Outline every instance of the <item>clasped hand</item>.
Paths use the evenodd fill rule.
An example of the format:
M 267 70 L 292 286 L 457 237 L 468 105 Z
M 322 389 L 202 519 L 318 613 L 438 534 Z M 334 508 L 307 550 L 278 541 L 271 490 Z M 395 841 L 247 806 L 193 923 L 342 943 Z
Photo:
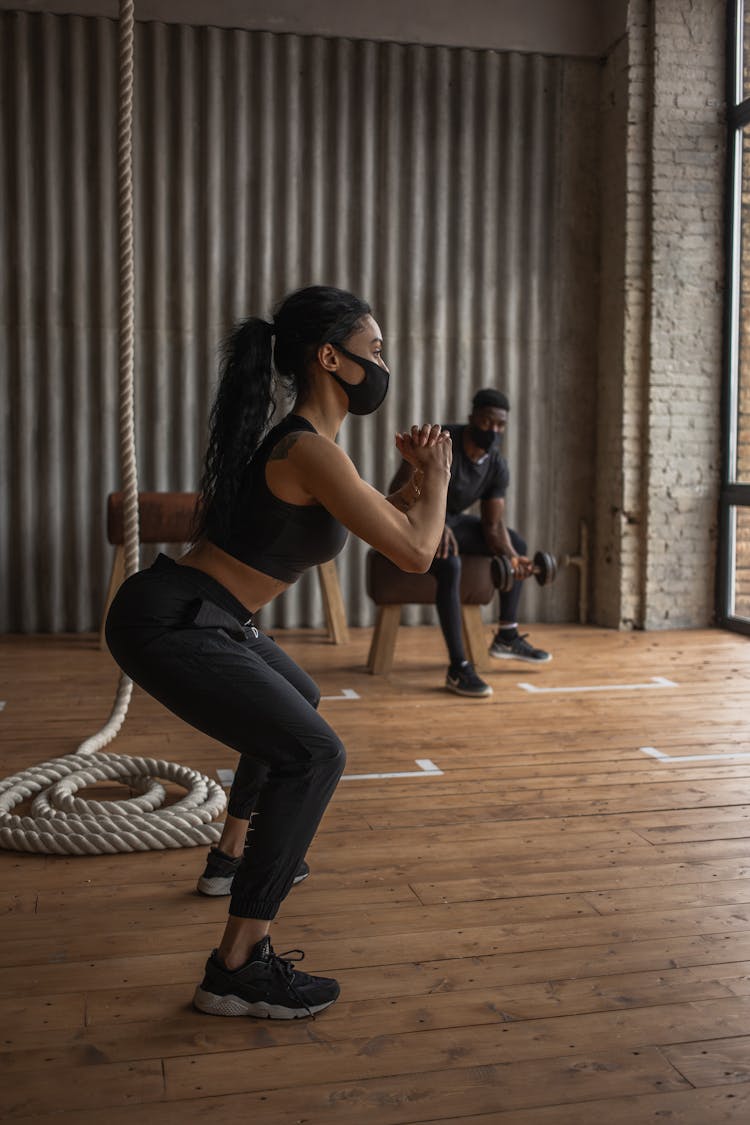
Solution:
M 416 469 L 424 469 L 435 466 L 442 468 L 449 473 L 452 459 L 452 445 L 450 435 L 438 425 L 425 424 L 421 426 L 413 425 L 410 431 L 395 434 L 395 444 L 402 458 Z

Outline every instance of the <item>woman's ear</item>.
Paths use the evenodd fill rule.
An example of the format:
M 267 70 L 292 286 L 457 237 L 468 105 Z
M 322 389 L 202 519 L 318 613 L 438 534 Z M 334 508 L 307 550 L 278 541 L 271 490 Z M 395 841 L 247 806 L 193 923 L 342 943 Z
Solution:
M 317 358 L 320 365 L 327 371 L 336 371 L 339 365 L 339 355 L 337 350 L 331 343 L 325 343 L 319 347 L 317 354 Z

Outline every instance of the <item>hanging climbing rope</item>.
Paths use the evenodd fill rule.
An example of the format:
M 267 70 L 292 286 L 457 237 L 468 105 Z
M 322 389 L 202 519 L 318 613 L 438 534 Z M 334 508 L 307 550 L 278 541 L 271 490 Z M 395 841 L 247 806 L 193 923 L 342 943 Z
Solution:
M 111 715 L 102 729 L 82 742 L 75 753 L 51 760 L 0 782 L 0 846 L 6 849 L 51 854 L 100 854 L 193 846 L 218 841 L 222 827 L 213 821 L 226 807 L 226 796 L 218 783 L 188 767 L 155 759 L 98 753 L 116 737 L 125 720 L 132 693 L 132 680 L 121 674 Z M 120 456 L 124 511 L 125 577 L 137 572 L 139 565 L 138 491 L 135 449 L 134 395 L 135 288 L 133 222 L 133 128 L 135 0 L 120 0 L 118 32 L 119 79 L 118 100 L 118 220 L 120 255 L 119 278 L 119 322 Z M 118 781 L 140 795 L 119 801 L 89 801 L 75 795 L 85 787 L 104 780 Z M 159 779 L 172 781 L 188 791 L 185 797 L 167 807 L 162 807 L 167 794 Z M 30 799 L 30 815 L 20 816 L 11 811 Z

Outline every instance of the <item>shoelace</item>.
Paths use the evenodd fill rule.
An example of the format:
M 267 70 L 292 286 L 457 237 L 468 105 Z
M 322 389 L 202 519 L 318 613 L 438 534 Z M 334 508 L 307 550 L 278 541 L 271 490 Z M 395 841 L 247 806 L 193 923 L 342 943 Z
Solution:
M 285 979 L 287 990 L 300 1005 L 305 1008 L 311 1018 L 315 1021 L 315 1015 L 294 985 L 293 980 L 295 970 L 293 965 L 302 961 L 305 956 L 304 951 L 297 949 L 293 949 L 277 955 L 271 948 L 269 955 L 269 961 Z M 299 955 L 293 957 L 293 953 Z
M 508 640 L 504 640 L 500 636 L 499 643 L 512 650 L 517 646 L 523 647 L 523 643 L 529 634 L 520 634 L 516 633 L 516 635 Z M 527 648 L 532 646 L 526 645 Z
M 527 644 L 525 639 L 530 634 L 519 634 L 515 639 L 511 647 L 517 646 L 520 648 L 526 648 L 533 652 L 533 646 Z

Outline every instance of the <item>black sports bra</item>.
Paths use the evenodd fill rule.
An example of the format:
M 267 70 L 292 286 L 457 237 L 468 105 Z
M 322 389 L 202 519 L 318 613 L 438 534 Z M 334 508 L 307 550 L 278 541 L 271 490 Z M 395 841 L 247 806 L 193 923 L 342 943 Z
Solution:
M 223 537 L 216 533 L 209 514 L 206 538 L 231 556 L 259 571 L 287 583 L 293 583 L 309 568 L 334 558 L 343 548 L 348 532 L 322 505 L 295 505 L 282 500 L 273 494 L 266 483 L 266 465 L 273 448 L 288 434 L 301 431 L 316 433 L 314 426 L 305 418 L 291 413 L 269 432 L 253 456 L 244 472 L 235 506 L 231 530 L 228 536 Z

